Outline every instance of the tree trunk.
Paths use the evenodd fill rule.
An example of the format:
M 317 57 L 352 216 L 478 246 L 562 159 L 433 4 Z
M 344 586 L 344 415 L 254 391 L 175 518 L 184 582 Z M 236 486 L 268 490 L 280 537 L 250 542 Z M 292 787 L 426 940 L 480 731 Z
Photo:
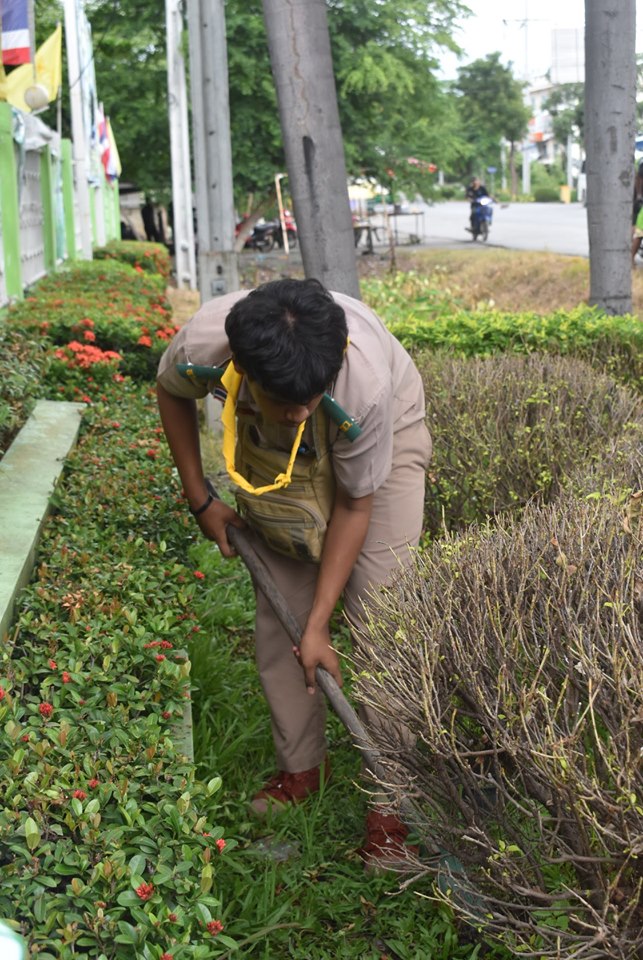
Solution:
M 585 0 L 586 28 L 585 41 L 585 136 L 587 183 L 587 209 L 590 257 L 590 302 L 611 314 L 625 314 L 632 310 L 631 245 L 631 224 L 634 166 L 636 71 L 635 42 L 635 0 Z
M 264 15 L 277 94 L 289 181 L 306 277 L 315 277 L 327 287 L 356 297 L 360 296 L 355 255 L 354 238 L 347 186 L 347 179 L 332 62 L 325 0 L 263 0 Z

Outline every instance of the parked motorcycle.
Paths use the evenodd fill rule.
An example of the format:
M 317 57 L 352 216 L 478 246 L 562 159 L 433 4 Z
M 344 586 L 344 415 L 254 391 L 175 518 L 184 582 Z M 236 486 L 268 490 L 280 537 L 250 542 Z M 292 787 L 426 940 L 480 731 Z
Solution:
M 278 235 L 280 231 L 280 226 L 279 221 L 260 221 L 256 223 L 251 234 L 246 238 L 244 245 L 244 249 L 253 249 L 268 252 L 273 249 L 278 240 Z M 236 234 L 238 235 L 245 223 L 245 218 L 236 226 Z
M 479 235 L 484 242 L 488 239 L 489 231 L 492 222 L 493 202 L 492 198 L 488 196 L 482 196 L 472 201 L 471 208 L 471 226 L 472 240 L 476 241 Z

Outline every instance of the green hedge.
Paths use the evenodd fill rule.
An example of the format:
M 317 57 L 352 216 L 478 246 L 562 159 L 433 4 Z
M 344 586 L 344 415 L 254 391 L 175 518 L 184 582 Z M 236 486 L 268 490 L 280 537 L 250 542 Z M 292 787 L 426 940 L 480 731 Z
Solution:
M 163 244 L 138 241 L 117 240 L 109 243 L 103 247 L 93 249 L 93 256 L 95 260 L 113 259 L 120 262 L 125 262 L 137 269 L 159 275 L 165 280 L 169 279 L 171 268 L 171 262 L 168 250 Z
M 459 357 L 483 357 L 510 351 L 520 353 L 545 352 L 578 357 L 638 390 L 643 390 L 643 323 L 635 316 L 610 316 L 595 308 L 580 306 L 572 310 L 559 310 L 545 315 L 534 312 L 506 313 L 487 308 L 474 311 L 459 309 L 449 294 L 437 288 L 433 280 L 414 273 L 395 275 L 390 282 L 371 279 L 363 282 L 364 300 L 376 310 L 396 337 L 411 351 L 430 350 L 448 350 Z

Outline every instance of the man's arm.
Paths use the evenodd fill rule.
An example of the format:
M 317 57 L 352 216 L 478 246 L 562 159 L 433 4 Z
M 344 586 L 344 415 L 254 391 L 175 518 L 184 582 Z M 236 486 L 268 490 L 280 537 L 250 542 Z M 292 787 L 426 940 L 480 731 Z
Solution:
M 196 402 L 192 399 L 174 396 L 158 382 L 157 395 L 161 420 L 171 453 L 180 476 L 183 488 L 191 509 L 196 510 L 206 502 L 208 497 L 201 456 Z M 220 500 L 214 500 L 205 511 L 195 518 L 201 530 L 206 537 L 216 542 L 224 556 L 230 557 L 236 554 L 228 541 L 225 527 L 228 523 L 240 527 L 245 526 L 244 522 L 234 510 Z
M 332 514 L 328 525 L 313 604 L 303 633 L 300 650 L 296 652 L 304 670 L 306 685 L 309 693 L 315 693 L 315 668 L 321 665 L 332 675 L 341 687 L 342 681 L 337 654 L 331 648 L 329 622 L 337 602 L 358 558 L 366 537 L 372 512 L 373 494 L 359 498 L 352 498 L 338 486 Z

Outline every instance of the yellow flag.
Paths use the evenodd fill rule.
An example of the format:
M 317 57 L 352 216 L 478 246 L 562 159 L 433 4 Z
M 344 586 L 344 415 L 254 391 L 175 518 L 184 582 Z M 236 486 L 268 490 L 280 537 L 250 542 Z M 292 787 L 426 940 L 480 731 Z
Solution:
M 28 113 L 31 109 L 26 102 L 24 98 L 25 91 L 30 87 L 39 86 L 43 88 L 43 97 L 49 102 L 55 100 L 62 82 L 62 25 L 59 24 L 54 32 L 38 49 L 35 56 L 35 69 L 33 64 L 24 64 L 14 69 L 6 76 L 2 98 L 21 110 Z

